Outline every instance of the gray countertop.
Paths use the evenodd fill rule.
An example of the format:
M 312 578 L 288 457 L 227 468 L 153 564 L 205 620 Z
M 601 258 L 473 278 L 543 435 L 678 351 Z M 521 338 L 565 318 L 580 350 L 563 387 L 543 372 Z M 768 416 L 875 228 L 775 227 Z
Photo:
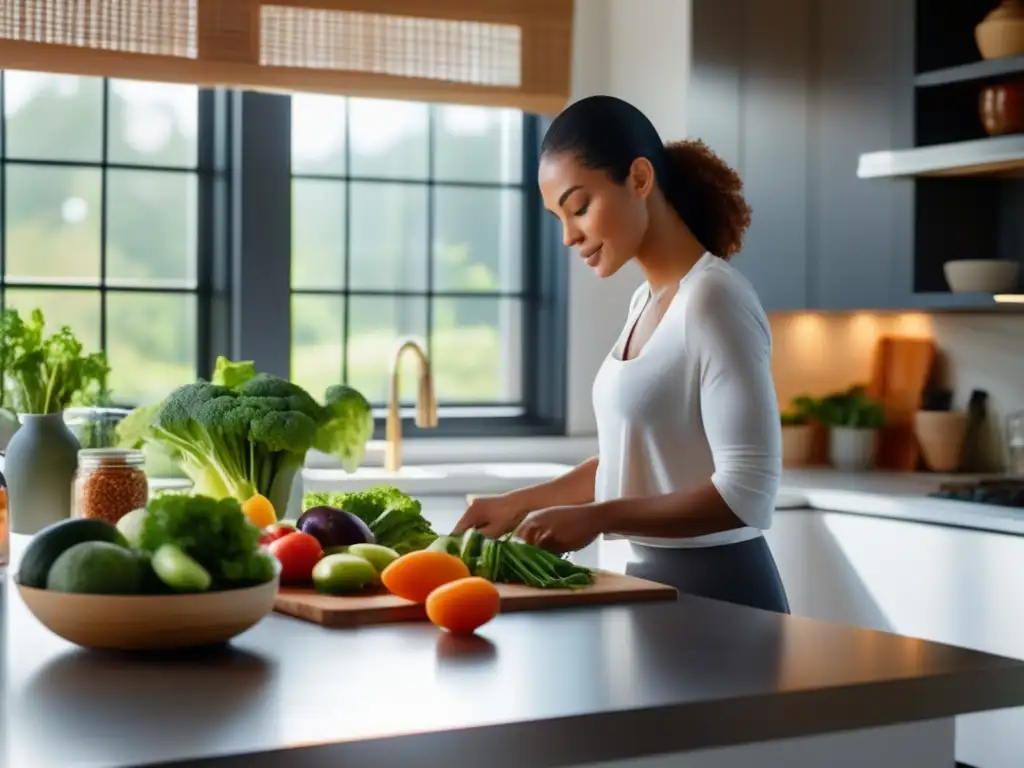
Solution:
M 929 718 L 1024 704 L 1024 663 L 913 639 L 768 613 L 689 596 L 673 603 L 505 615 L 488 625 L 477 639 L 459 640 L 420 623 L 336 631 L 273 614 L 221 651 L 135 656 L 81 652 L 48 632 L 31 617 L 12 586 L 3 579 L 7 725 L 5 765 L 14 768 L 151 765 L 270 766 L 452 766 L 486 762 L 495 766 L 552 766 L 785 737 Z
M 779 501 L 782 507 L 803 507 L 818 510 L 887 518 L 952 527 L 1024 536 L 1024 509 L 990 504 L 960 501 L 929 496 L 945 482 L 963 483 L 1003 476 L 923 473 L 905 473 L 870 471 L 858 473 L 845 473 L 823 468 L 788 470 L 784 472 Z

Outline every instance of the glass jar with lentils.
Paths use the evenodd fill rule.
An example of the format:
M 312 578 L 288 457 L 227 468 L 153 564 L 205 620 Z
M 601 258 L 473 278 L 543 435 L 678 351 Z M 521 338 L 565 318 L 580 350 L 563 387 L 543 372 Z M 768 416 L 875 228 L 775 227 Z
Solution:
M 124 515 L 135 509 L 146 505 L 149 497 L 148 481 L 143 468 L 145 456 L 142 450 L 132 449 L 99 448 L 80 450 L 78 454 L 78 466 L 74 482 L 74 507 L 72 514 L 79 517 L 101 519 L 115 525 Z

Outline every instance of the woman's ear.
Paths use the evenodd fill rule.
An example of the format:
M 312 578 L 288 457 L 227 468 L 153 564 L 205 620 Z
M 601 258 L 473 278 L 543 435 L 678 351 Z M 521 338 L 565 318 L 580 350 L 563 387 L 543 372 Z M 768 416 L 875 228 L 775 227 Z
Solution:
M 656 182 L 654 170 L 650 161 L 646 158 L 642 157 L 638 157 L 632 162 L 627 183 L 633 193 L 641 199 L 646 199 L 651 193 Z

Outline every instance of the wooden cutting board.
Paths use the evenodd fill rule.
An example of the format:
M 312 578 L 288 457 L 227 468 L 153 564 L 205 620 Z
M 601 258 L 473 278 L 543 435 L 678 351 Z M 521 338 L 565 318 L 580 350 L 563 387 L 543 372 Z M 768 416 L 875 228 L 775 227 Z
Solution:
M 934 342 L 930 339 L 895 337 L 882 337 L 878 343 L 873 374 L 868 387 L 868 394 L 878 399 L 885 409 L 885 424 L 880 433 L 876 465 L 881 469 L 910 472 L 917 468 L 919 449 L 914 429 L 915 414 L 920 407 L 923 394 L 931 375 L 936 353 Z
M 360 596 L 332 596 L 319 593 L 310 588 L 281 588 L 275 601 L 275 610 L 280 613 L 329 627 L 349 627 L 426 620 L 425 607 L 385 593 Z M 531 611 L 573 606 L 602 605 L 677 599 L 678 594 L 675 588 L 633 577 L 602 571 L 596 573 L 595 583 L 590 587 L 574 590 L 538 589 L 518 585 L 498 584 L 502 612 Z

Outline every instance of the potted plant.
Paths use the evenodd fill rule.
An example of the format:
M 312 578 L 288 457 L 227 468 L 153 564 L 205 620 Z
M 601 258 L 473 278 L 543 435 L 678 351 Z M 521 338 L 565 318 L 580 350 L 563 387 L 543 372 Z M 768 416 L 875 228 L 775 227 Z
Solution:
M 795 397 L 791 402 L 790 408 L 781 412 L 782 438 L 782 458 L 784 467 L 801 467 L 809 464 L 813 445 L 812 421 L 815 417 L 818 405 L 817 401 L 806 395 Z
M 109 366 L 104 352 L 85 353 L 81 343 L 67 325 L 47 337 L 43 312 L 36 308 L 25 321 L 15 309 L 9 308 L 0 315 L 0 344 L 5 349 L 6 367 L 4 372 L 6 392 L 22 423 L 7 447 L 4 470 L 8 485 L 11 530 L 16 533 L 33 534 L 42 528 L 71 514 L 71 492 L 80 444 L 64 421 L 64 411 L 74 405 L 91 405 L 106 400 Z
M 829 429 L 830 464 L 841 471 L 862 471 L 872 466 L 875 460 L 878 432 L 884 422 L 884 411 L 881 403 L 867 394 L 864 386 L 855 386 L 846 391 L 829 395 L 821 400 L 818 410 L 818 416 Z

